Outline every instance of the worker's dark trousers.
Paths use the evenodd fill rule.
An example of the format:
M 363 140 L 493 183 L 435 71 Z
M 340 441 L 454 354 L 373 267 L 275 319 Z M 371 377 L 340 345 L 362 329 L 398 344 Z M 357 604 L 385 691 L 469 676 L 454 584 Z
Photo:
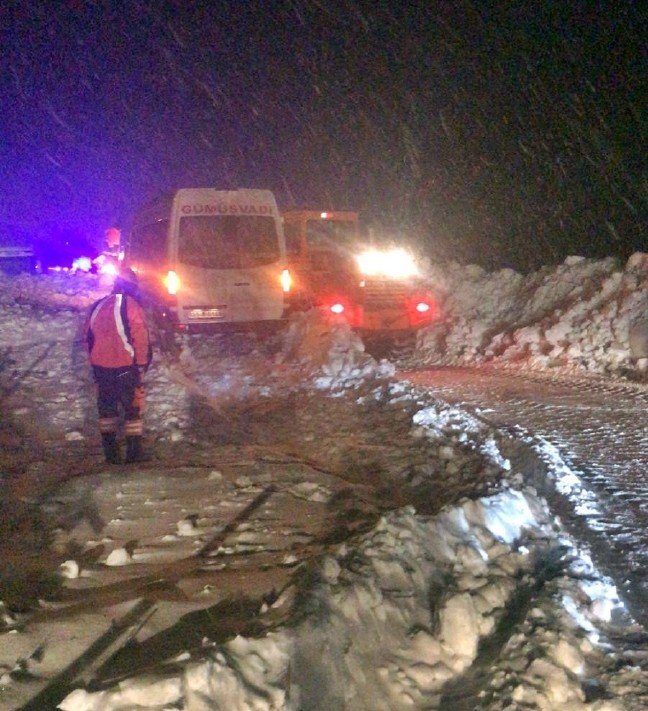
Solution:
M 119 463 L 120 457 L 117 441 L 120 412 L 124 413 L 124 428 L 127 446 L 127 461 L 133 461 L 141 457 L 143 425 L 141 417 L 141 411 L 143 404 L 143 391 L 138 370 L 135 366 L 118 368 L 108 368 L 93 366 L 94 375 L 98 390 L 98 402 L 99 424 L 106 460 L 111 463 Z

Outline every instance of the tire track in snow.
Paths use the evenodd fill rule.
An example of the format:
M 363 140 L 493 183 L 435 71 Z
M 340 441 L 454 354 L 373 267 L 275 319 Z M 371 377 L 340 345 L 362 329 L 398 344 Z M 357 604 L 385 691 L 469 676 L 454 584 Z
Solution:
M 468 409 L 493 427 L 535 446 L 559 478 L 558 487 L 573 503 L 570 511 L 561 505 L 561 516 L 571 516 L 580 533 L 604 558 L 601 563 L 630 601 L 634 611 L 646 621 L 648 606 L 648 581 L 645 574 L 648 564 L 648 422 L 647 416 L 648 388 L 643 384 L 566 373 L 552 374 L 530 373 L 486 367 L 482 368 L 435 368 L 409 373 L 402 373 L 400 377 L 427 388 L 440 398 Z

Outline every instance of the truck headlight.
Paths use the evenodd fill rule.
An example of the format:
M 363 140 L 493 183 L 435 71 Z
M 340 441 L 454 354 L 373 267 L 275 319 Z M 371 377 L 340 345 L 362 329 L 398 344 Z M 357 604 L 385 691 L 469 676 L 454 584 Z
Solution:
M 404 249 L 400 248 L 396 248 L 388 250 L 369 250 L 360 254 L 356 257 L 359 269 L 362 274 L 368 276 L 380 276 L 395 279 L 401 279 L 417 276 L 419 272 L 414 259 L 412 255 Z

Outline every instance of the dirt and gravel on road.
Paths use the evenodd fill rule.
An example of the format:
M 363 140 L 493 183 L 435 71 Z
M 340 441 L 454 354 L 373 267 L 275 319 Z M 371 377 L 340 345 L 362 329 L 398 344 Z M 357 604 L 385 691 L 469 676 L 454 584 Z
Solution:
M 189 417 L 181 437 L 171 436 L 156 424 L 146 437 L 152 461 L 140 465 L 107 466 L 102 460 L 89 385 L 79 390 L 86 423 L 71 438 L 56 422 L 67 393 L 66 379 L 50 379 L 47 368 L 33 372 L 3 400 L 1 466 L 3 470 L 0 527 L 0 599 L 4 602 L 4 629 L 34 630 L 34 635 L 23 634 L 26 657 L 36 636 L 57 637 L 60 653 L 77 660 L 72 679 L 91 668 L 95 683 L 146 668 L 203 638 L 222 640 L 279 624 L 291 605 L 277 606 L 284 590 L 299 588 L 304 562 L 372 527 L 383 512 L 410 504 L 422 513 L 434 513 L 466 496 L 482 495 L 498 478 L 494 470 L 484 469 L 480 455 L 467 453 L 462 470 L 449 480 L 435 464 L 436 455 L 427 439 L 410 437 L 414 401 L 394 404 L 387 380 L 369 380 L 335 397 L 311 387 L 299 388 L 300 370 L 284 366 L 280 378 L 292 387 L 269 398 L 257 395 L 266 375 L 277 370 L 262 353 L 244 357 L 246 374 L 254 373 L 256 395 L 243 398 L 208 397 L 196 376 L 176 370 L 175 380 Z M 138 600 L 146 600 L 135 623 L 146 627 L 148 643 L 114 655 L 100 667 L 88 652 L 94 641 L 82 633 L 102 618 L 112 647 L 115 619 Z M 67 679 L 54 678 L 54 685 L 63 688 Z M 46 702 L 37 694 L 31 705 Z

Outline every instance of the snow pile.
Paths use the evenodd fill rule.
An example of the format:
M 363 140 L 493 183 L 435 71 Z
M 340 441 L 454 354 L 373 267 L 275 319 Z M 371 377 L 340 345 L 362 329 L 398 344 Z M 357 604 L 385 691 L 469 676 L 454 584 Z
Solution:
M 89 274 L 79 272 L 75 274 L 63 273 L 53 273 L 45 275 L 37 275 L 23 274 L 9 276 L 0 270 L 0 302 L 5 306 L 15 302 L 42 306 L 78 309 L 87 307 L 110 291 L 114 277 Z
M 335 394 L 350 389 L 356 389 L 370 379 L 391 377 L 396 369 L 387 361 L 377 362 L 365 352 L 361 339 L 345 324 L 329 325 L 317 310 L 292 316 L 285 331 L 277 337 L 279 351 L 271 362 L 267 357 L 267 341 L 257 342 L 252 334 L 241 334 L 240 341 L 234 336 L 183 336 L 178 357 L 174 358 L 156 351 L 151 369 L 146 375 L 147 397 L 150 407 L 146 415 L 147 427 L 161 436 L 176 441 L 184 439 L 191 424 L 193 401 L 198 398 L 220 413 L 228 407 L 272 398 L 278 394 L 284 396 L 289 388 L 298 390 L 307 385 Z
M 307 622 L 297 630 L 296 646 L 299 655 L 293 675 L 307 708 L 314 698 L 322 700 L 321 708 L 381 710 L 436 707 L 443 702 L 451 709 L 454 683 L 465 708 L 503 709 L 513 702 L 528 702 L 538 709 L 621 709 L 618 703 L 586 703 L 582 684 L 587 661 L 597 655 L 582 629 L 565 618 L 555 620 L 550 594 L 535 607 L 525 611 L 526 596 L 544 585 L 543 561 L 551 556 L 551 545 L 545 548 L 540 538 L 551 540 L 551 523 L 534 495 L 510 490 L 476 502 L 469 501 L 426 522 L 409 510 L 391 513 L 352 551 L 341 550 L 336 558 L 340 571 L 333 581 L 329 573 Z M 480 642 L 496 640 L 498 629 L 509 625 L 516 630 L 505 645 L 508 670 L 491 671 L 488 655 L 480 655 Z M 577 598 L 572 579 L 563 576 L 559 585 Z M 320 666 L 316 680 L 307 671 L 319 662 Z M 483 677 L 473 686 L 471 677 L 481 671 Z
M 417 357 L 427 362 L 462 363 L 493 361 L 504 363 L 524 362 L 535 367 L 574 366 L 597 372 L 617 372 L 622 369 L 648 370 L 648 254 L 636 253 L 621 269 L 613 258 L 595 261 L 571 256 L 557 267 L 546 267 L 526 277 L 509 269 L 489 273 L 477 266 L 450 265 L 442 270 L 431 269 L 428 276 L 431 286 L 444 294 L 444 308 L 447 319 L 420 334 Z
M 316 308 L 306 313 L 293 316 L 283 339 L 282 349 L 277 358 L 277 362 L 298 362 L 314 368 L 317 374 L 314 385 L 320 389 L 341 389 L 354 387 L 364 380 L 371 377 L 388 377 L 394 374 L 394 366 L 384 360 L 378 363 L 366 353 L 361 338 L 345 324 L 335 324 L 327 322 Z
M 414 436 L 423 436 L 429 439 L 439 441 L 440 445 L 437 451 L 437 455 L 440 460 L 452 460 L 456 458 L 455 449 L 443 440 L 449 438 L 461 444 L 470 443 L 471 447 L 482 453 L 498 467 L 505 471 L 510 470 L 510 463 L 500 453 L 491 428 L 475 417 L 460 409 L 440 402 L 436 402 L 416 412 L 413 418 L 413 423 L 416 427 L 413 431 Z M 451 474 L 455 473 L 454 467 L 446 471 Z
M 319 562 L 316 572 L 317 583 L 303 594 L 294 617 L 303 621 L 256 639 L 237 637 L 220 646 L 205 642 L 204 658 L 187 661 L 182 672 L 154 680 L 150 677 L 124 681 L 112 689 L 91 693 L 77 688 L 58 706 L 65 711 L 92 711 L 136 708 L 239 709 L 268 709 L 327 708 L 374 711 L 433 707 L 452 698 L 453 682 L 461 686 L 460 698 L 472 698 L 479 708 L 497 710 L 524 703 L 541 710 L 618 711 L 623 708 L 617 701 L 586 701 L 584 686 L 589 662 L 600 664 L 602 653 L 590 639 L 598 624 L 594 602 L 567 572 L 545 571 L 555 554 L 557 541 L 551 520 L 540 501 L 529 491 L 507 490 L 478 501 L 467 501 L 426 521 L 409 508 L 389 513 L 351 548 L 343 545 Z M 504 667 L 490 670 L 488 657 L 480 651 L 480 642 L 497 639 L 497 630 L 509 625 L 515 630 L 503 646 Z M 468 670 L 473 665 L 482 670 L 483 678 L 475 685 Z M 557 616 L 554 599 L 564 597 L 565 605 Z M 579 614 L 570 617 L 568 606 Z
M 316 698 L 324 699 L 321 708 L 375 709 L 397 709 L 437 704 L 444 684 L 464 672 L 476 658 L 479 639 L 495 627 L 494 610 L 501 609 L 515 587 L 514 575 L 530 569 L 529 556 L 517 552 L 494 536 L 483 524 L 485 516 L 480 507 L 489 506 L 489 499 L 445 511 L 427 522 L 408 509 L 389 514 L 352 550 L 340 549 L 332 560 L 337 564 L 337 574 L 326 573 L 326 560 L 323 566 L 323 582 L 307 621 L 297 630 L 298 665 L 293 675 L 306 706 Z M 515 495 L 504 503 L 526 509 L 525 523 L 530 528 L 536 525 L 527 501 Z M 320 660 L 319 678 L 312 679 L 306 670 Z M 336 571 L 329 560 L 327 569 Z

